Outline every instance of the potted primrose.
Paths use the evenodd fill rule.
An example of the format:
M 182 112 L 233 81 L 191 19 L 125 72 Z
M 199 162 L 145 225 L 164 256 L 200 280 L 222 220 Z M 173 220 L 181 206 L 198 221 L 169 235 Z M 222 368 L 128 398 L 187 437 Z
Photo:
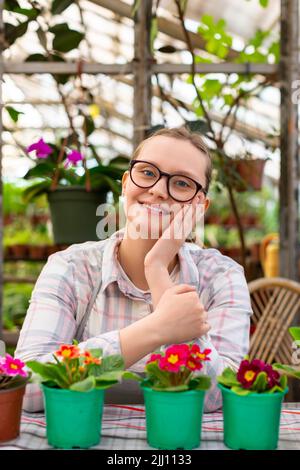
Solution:
M 123 378 L 139 379 L 135 374 L 124 370 L 124 362 L 122 356 L 116 355 L 102 356 L 102 349 L 93 349 L 81 351 L 76 342 L 72 345 L 63 345 L 53 355 L 55 362 L 41 363 L 37 361 L 30 361 L 25 364 L 34 372 L 33 381 L 37 380 L 42 383 L 45 406 L 47 439 L 49 444 L 55 447 L 67 449 L 76 448 L 87 448 L 96 445 L 100 442 L 104 395 L 105 389 L 110 387 L 117 383 Z
M 281 411 L 281 406 L 284 396 L 288 392 L 286 375 L 281 375 L 270 365 L 258 359 L 254 359 L 250 362 L 247 356 L 241 363 L 237 372 L 230 368 L 225 368 L 221 376 L 217 378 L 222 393 L 223 403 L 224 435 L 224 442 L 230 449 L 257 450 L 271 450 L 277 448 Z
M 147 440 L 150 446 L 162 449 L 191 449 L 200 446 L 202 419 L 205 391 L 209 389 L 211 384 L 210 377 L 200 373 L 204 362 L 209 360 L 209 348 L 201 352 L 198 344 L 184 344 L 172 345 L 151 355 L 145 367 L 146 378 L 142 381 L 141 386 L 144 394 L 146 417 Z
M 25 364 L 18 359 L 8 354 L 4 356 L 0 356 L 0 442 L 14 439 L 20 434 L 20 425 L 22 404 L 26 386 L 30 376 L 25 370 Z

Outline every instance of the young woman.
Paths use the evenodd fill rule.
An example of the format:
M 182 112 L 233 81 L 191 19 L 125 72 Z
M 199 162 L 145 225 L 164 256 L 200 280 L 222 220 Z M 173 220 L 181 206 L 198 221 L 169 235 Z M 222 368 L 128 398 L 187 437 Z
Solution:
M 70 343 L 77 337 L 81 348 L 102 348 L 105 354 L 122 353 L 127 368 L 141 373 L 150 354 L 159 347 L 168 344 L 195 341 L 203 348 L 211 349 L 211 361 L 207 363 L 207 372 L 213 379 L 228 366 L 235 368 L 248 351 L 251 308 L 249 294 L 242 267 L 215 249 L 203 249 L 193 243 L 185 243 L 186 238 L 195 224 L 199 207 L 205 212 L 209 204 L 207 193 L 211 177 L 211 158 L 201 137 L 183 128 L 162 129 L 141 143 L 134 153 L 129 170 L 125 172 L 122 181 L 126 226 L 105 240 L 74 245 L 51 256 L 42 271 L 35 286 L 15 354 L 24 361 L 35 359 L 45 362 L 52 359 L 52 353 L 63 343 Z M 137 383 L 126 382 L 106 391 L 106 402 L 139 403 L 143 399 Z M 41 410 L 43 406 L 41 392 L 37 384 L 28 385 L 23 407 L 29 411 Z M 217 387 L 213 386 L 207 394 L 204 411 L 213 411 L 221 406 L 221 398 Z

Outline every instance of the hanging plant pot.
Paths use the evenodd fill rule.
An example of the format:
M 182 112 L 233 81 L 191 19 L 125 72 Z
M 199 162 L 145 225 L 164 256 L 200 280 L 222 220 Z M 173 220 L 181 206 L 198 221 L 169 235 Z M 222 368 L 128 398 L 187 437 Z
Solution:
M 96 233 L 96 229 L 99 218 L 96 214 L 97 207 L 101 204 L 106 203 L 107 192 L 95 191 L 87 192 L 84 187 L 76 187 L 60 187 L 52 191 L 48 192 L 48 199 L 50 208 L 54 240 L 56 244 L 66 244 L 81 243 L 87 241 L 99 241 Z
M 52 388 L 43 384 L 42 388 L 45 400 L 46 427 L 48 443 L 52 446 L 65 449 L 80 448 L 87 448 L 96 445 L 100 442 L 102 418 L 104 398 L 104 389 L 93 389 L 87 392 L 79 392 L 66 389 Z
M 0 442 L 7 441 L 14 439 L 19 435 L 20 431 L 20 425 L 22 405 L 23 397 L 25 392 L 26 384 L 22 384 L 21 386 L 15 388 L 3 390 L 0 391 Z
M 283 392 L 267 393 L 251 393 L 248 395 L 241 396 L 220 384 L 217 386 L 222 390 L 223 406 L 224 432 L 224 442 L 230 449 L 253 450 L 269 450 L 276 449 L 278 442 L 281 408 L 284 395 L 287 393 L 288 389 Z
M 146 380 L 141 386 L 144 394 L 146 417 L 147 440 L 150 446 L 161 449 L 191 449 L 200 446 L 203 409 L 205 392 L 201 390 L 190 390 L 178 392 L 169 392 L 154 390 L 148 386 Z
M 266 159 L 239 159 L 231 161 L 235 171 L 240 177 L 243 181 L 235 181 L 234 186 L 236 191 L 240 192 L 247 191 L 249 188 L 255 190 L 261 190 L 262 184 L 263 175 Z

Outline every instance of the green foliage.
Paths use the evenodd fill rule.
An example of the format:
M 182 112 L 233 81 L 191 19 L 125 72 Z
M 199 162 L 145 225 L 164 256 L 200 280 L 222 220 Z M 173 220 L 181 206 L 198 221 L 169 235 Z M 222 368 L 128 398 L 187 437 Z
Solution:
M 90 185 L 92 190 L 100 190 L 104 192 L 112 191 L 115 201 L 121 193 L 121 179 L 124 172 L 128 167 L 128 159 L 120 155 L 112 159 L 109 164 L 105 165 L 96 159 L 96 166 L 88 168 L 88 177 L 86 172 L 82 176 L 78 174 L 76 168 L 71 167 L 65 168 L 67 154 L 65 150 L 62 161 L 59 165 L 57 162 L 59 151 L 59 144 L 50 144 L 54 152 L 41 161 L 37 159 L 34 167 L 30 168 L 23 178 L 34 181 L 23 190 L 23 199 L 27 204 L 43 194 L 47 194 L 50 190 L 51 185 L 58 168 L 58 178 L 57 182 L 58 186 L 79 186 L 86 187 L 87 178 L 89 178 Z
M 14 108 L 10 106 L 5 106 L 5 108 L 13 122 L 17 123 L 18 121 L 19 116 L 22 114 L 24 114 L 23 112 L 19 111 Z
M 70 29 L 67 23 L 60 23 L 48 29 L 50 32 L 54 34 L 53 45 L 53 50 L 66 53 L 78 47 L 81 41 L 84 37 L 83 33 Z
M 22 198 L 23 187 L 19 186 L 16 184 L 8 182 L 3 182 L 3 211 L 4 215 L 25 215 L 27 207 Z
M 121 355 L 112 355 L 102 357 L 102 349 L 92 349 L 84 351 L 90 354 L 91 362 L 86 362 L 86 357 L 79 349 L 75 356 L 63 357 L 60 361 L 57 354 L 53 355 L 55 362 L 42 363 L 37 361 L 28 361 L 26 364 L 34 373 L 32 380 L 41 382 L 48 386 L 82 392 L 87 392 L 95 388 L 100 389 L 108 388 L 124 379 L 129 379 L 140 380 L 136 374 L 124 371 L 124 361 Z M 76 340 L 73 345 L 77 345 Z M 99 363 L 94 362 L 98 359 Z
M 221 59 L 225 59 L 232 45 L 232 38 L 225 30 L 226 23 L 225 20 L 221 19 L 215 22 L 212 16 L 207 15 L 203 15 L 201 19 L 201 23 L 198 28 L 198 32 L 201 37 L 205 40 L 205 47 L 208 52 L 217 56 Z
M 289 330 L 288 330 L 293 339 L 297 341 L 300 341 L 300 327 L 290 327 Z
M 51 13 L 54 15 L 58 15 L 68 8 L 70 5 L 74 4 L 74 1 L 72 0 L 53 0 L 52 3 L 51 9 Z
M 218 383 L 229 389 L 233 392 L 240 396 L 244 396 L 248 395 L 252 393 L 271 393 L 282 392 L 286 389 L 287 383 L 287 379 L 285 375 L 282 375 L 279 380 L 280 386 L 276 385 L 269 389 L 268 377 L 267 373 L 263 371 L 259 372 L 251 386 L 249 388 L 245 388 L 237 379 L 237 372 L 229 367 L 227 367 L 217 379 Z M 275 370 L 274 364 L 272 366 Z
M 284 372 L 287 376 L 295 378 L 300 379 L 300 370 L 295 367 L 290 366 L 277 363 L 273 363 L 273 368 L 281 372 Z
M 5 329 L 12 330 L 16 327 L 21 328 L 29 305 L 29 302 L 33 288 L 33 284 L 21 284 L 5 283 L 3 289 L 3 324 Z

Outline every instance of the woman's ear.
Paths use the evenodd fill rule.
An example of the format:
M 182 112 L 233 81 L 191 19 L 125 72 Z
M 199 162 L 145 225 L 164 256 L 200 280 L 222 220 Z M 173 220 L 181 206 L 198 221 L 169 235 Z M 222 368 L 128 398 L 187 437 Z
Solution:
M 208 209 L 210 205 L 210 199 L 208 197 L 205 199 L 204 207 L 204 211 L 205 213 Z
M 129 175 L 129 171 L 127 170 L 123 173 L 122 180 L 122 197 L 125 194 L 127 183 Z

